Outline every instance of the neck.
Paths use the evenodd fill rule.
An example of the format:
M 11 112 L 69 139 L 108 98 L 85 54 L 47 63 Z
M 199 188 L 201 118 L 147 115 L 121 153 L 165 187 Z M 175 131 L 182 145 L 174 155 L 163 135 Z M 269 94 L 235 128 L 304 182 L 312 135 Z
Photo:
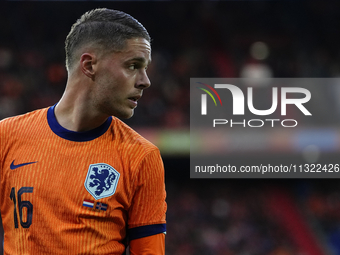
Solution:
M 100 126 L 106 121 L 109 116 L 103 114 L 98 112 L 91 106 L 92 98 L 90 97 L 91 93 L 89 93 L 87 84 L 82 84 L 82 90 L 74 83 L 68 81 L 65 91 L 61 99 L 58 103 L 55 108 L 55 115 L 58 122 L 61 126 L 67 129 L 72 131 L 81 132 L 88 131 Z

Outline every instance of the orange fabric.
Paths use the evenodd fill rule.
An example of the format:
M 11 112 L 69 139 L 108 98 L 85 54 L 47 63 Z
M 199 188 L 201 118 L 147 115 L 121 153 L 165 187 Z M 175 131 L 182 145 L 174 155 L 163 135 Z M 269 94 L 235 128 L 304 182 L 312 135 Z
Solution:
M 165 201 L 164 168 L 158 149 L 118 119 L 114 118 L 108 130 L 102 135 L 94 140 L 83 142 L 70 141 L 57 136 L 50 128 L 47 121 L 47 109 L 43 109 L 34 112 L 0 121 L 0 172 L 1 176 L 0 199 L 1 212 L 5 234 L 4 254 L 76 254 L 80 253 L 93 254 L 121 254 L 125 251 L 126 229 L 146 225 L 165 223 L 166 205 Z M 87 177 L 89 165 L 103 163 L 110 165 L 120 174 L 115 193 L 111 196 L 95 200 L 85 187 L 84 183 Z M 98 202 L 107 204 L 107 211 L 97 210 L 83 206 L 83 200 L 90 200 L 94 202 L 94 208 Z M 29 162 L 37 162 L 11 170 L 10 166 L 14 159 L 16 165 Z M 15 228 L 15 218 L 17 218 L 17 228 Z
M 133 240 L 130 243 L 130 255 L 164 255 L 165 253 L 165 234 L 161 233 L 156 235 L 146 237 Z

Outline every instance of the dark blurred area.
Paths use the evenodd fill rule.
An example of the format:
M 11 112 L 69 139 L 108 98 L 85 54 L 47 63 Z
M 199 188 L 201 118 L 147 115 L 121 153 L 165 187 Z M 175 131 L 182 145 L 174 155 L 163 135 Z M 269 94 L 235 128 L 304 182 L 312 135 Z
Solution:
M 189 151 L 186 143 L 189 131 L 190 77 L 249 77 L 256 76 L 288 78 L 309 77 L 338 77 L 340 73 L 340 20 L 339 15 L 340 1 L 274 1 L 140 2 L 0 2 L 0 119 L 56 104 L 65 89 L 67 74 L 64 64 L 64 41 L 72 25 L 84 12 L 97 7 L 104 7 L 122 10 L 137 18 L 148 30 L 152 38 L 152 63 L 147 70 L 152 84 L 151 88 L 145 91 L 134 117 L 125 121 L 159 146 L 164 156 L 168 199 L 166 254 L 173 255 L 340 255 L 340 179 L 311 180 L 277 179 L 264 180 L 240 179 L 233 180 L 223 179 L 196 180 L 189 178 Z M 333 86 L 313 88 L 312 94 L 315 99 L 312 109 L 322 117 L 322 127 L 338 129 L 340 113 L 340 83 Z M 270 154 L 270 150 L 259 153 L 243 153 L 228 155 L 234 161 L 260 160 Z M 320 155 L 323 160 L 338 160 L 338 150 Z M 302 155 L 285 151 L 280 160 L 295 160 Z M 262 93 L 258 101 L 268 101 L 268 94 Z M 301 127 L 308 127 L 311 123 L 301 121 Z

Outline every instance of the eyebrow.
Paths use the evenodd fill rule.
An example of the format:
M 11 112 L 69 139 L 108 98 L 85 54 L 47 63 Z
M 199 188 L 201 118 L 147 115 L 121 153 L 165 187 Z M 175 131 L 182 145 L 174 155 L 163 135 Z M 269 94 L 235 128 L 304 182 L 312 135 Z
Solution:
M 130 61 L 136 61 L 144 63 L 146 62 L 146 59 L 143 57 L 134 57 L 134 58 L 127 60 Z M 147 64 L 150 64 L 151 63 L 151 59 L 150 59 Z

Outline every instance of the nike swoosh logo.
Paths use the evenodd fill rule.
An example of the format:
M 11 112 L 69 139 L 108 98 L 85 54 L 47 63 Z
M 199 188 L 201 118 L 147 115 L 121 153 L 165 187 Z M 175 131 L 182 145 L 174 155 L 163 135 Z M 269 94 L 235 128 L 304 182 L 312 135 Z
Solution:
M 10 169 L 13 170 L 18 168 L 21 167 L 32 164 L 39 162 L 37 161 L 33 162 L 29 162 L 15 165 L 14 162 L 15 161 L 14 159 L 10 166 Z

